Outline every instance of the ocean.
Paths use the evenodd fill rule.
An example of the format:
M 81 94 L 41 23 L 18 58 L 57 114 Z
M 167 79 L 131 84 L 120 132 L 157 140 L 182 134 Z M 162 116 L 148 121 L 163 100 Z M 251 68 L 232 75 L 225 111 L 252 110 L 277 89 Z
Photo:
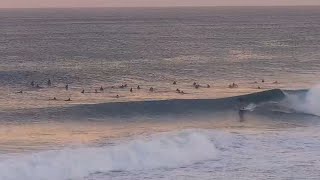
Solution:
M 320 70 L 320 7 L 298 7 L 191 7 L 145 8 L 90 8 L 56 9 L 0 9 L 0 180 L 36 180 L 169 179 L 193 180 L 218 179 L 320 179 L 320 88 L 319 84 Z

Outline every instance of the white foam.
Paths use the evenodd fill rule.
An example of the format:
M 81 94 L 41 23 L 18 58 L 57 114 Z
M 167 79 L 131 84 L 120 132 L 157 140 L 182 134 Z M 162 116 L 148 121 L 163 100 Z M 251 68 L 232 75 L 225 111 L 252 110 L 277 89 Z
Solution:
M 42 180 L 52 180 L 77 179 L 82 178 L 96 172 L 106 172 L 116 170 L 134 170 L 165 167 L 177 167 L 195 162 L 214 158 L 216 154 L 216 148 L 206 134 L 199 132 L 189 132 L 171 133 L 133 140 L 132 141 L 111 146 L 97 147 L 91 147 L 72 149 L 66 149 L 43 152 L 11 158 L 7 158 L 0 161 L 0 180 L 19 180 L 23 179 Z
M 320 85 L 317 85 L 309 90 L 307 93 L 305 98 L 303 99 L 300 98 L 296 96 L 288 96 L 288 99 L 293 109 L 297 110 L 298 111 L 310 114 L 314 114 L 315 115 L 320 116 Z

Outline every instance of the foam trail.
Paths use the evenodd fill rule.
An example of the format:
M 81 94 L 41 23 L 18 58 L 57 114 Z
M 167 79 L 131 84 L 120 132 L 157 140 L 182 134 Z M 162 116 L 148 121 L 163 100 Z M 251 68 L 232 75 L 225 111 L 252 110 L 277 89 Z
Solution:
M 51 151 L 37 153 L 30 155 L 26 155 L 22 157 L 8 158 L 0 161 L 0 179 L 13 180 L 29 179 L 36 180 L 52 180 L 77 179 L 85 177 L 93 173 L 100 172 L 106 172 L 116 170 L 134 170 L 165 167 L 175 167 L 195 162 L 214 158 L 216 153 L 216 148 L 205 133 L 185 131 L 177 134 L 170 133 L 159 136 L 155 136 L 145 139 L 134 140 L 127 143 L 123 143 L 112 146 L 79 148 L 77 149 L 66 149 Z

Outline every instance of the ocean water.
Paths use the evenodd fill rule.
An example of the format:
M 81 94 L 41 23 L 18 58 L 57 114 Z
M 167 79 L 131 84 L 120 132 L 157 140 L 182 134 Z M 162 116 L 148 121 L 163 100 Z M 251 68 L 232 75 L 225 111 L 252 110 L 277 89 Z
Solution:
M 203 7 L 181 8 L 91 8 L 85 9 L 0 9 L 0 180 L 58 180 L 143 179 L 320 179 L 320 88 L 319 84 L 320 68 L 320 7 Z M 239 116 L 239 108 L 246 109 L 243 122 Z M 236 88 L 227 87 L 233 83 L 238 84 Z M 195 81 L 199 88 L 192 86 Z M 177 93 L 177 88 L 185 93 Z M 46 83 L 50 78 L 51 86 Z M 153 86 L 154 91 L 148 91 Z

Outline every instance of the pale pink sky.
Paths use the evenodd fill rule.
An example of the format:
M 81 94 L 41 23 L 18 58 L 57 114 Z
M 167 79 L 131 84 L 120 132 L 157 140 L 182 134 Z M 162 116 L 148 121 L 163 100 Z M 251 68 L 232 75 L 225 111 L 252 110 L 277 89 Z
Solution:
M 320 5 L 320 0 L 0 0 L 0 8 L 20 8 L 57 7 L 128 7 L 151 6 L 266 6 L 289 5 Z

